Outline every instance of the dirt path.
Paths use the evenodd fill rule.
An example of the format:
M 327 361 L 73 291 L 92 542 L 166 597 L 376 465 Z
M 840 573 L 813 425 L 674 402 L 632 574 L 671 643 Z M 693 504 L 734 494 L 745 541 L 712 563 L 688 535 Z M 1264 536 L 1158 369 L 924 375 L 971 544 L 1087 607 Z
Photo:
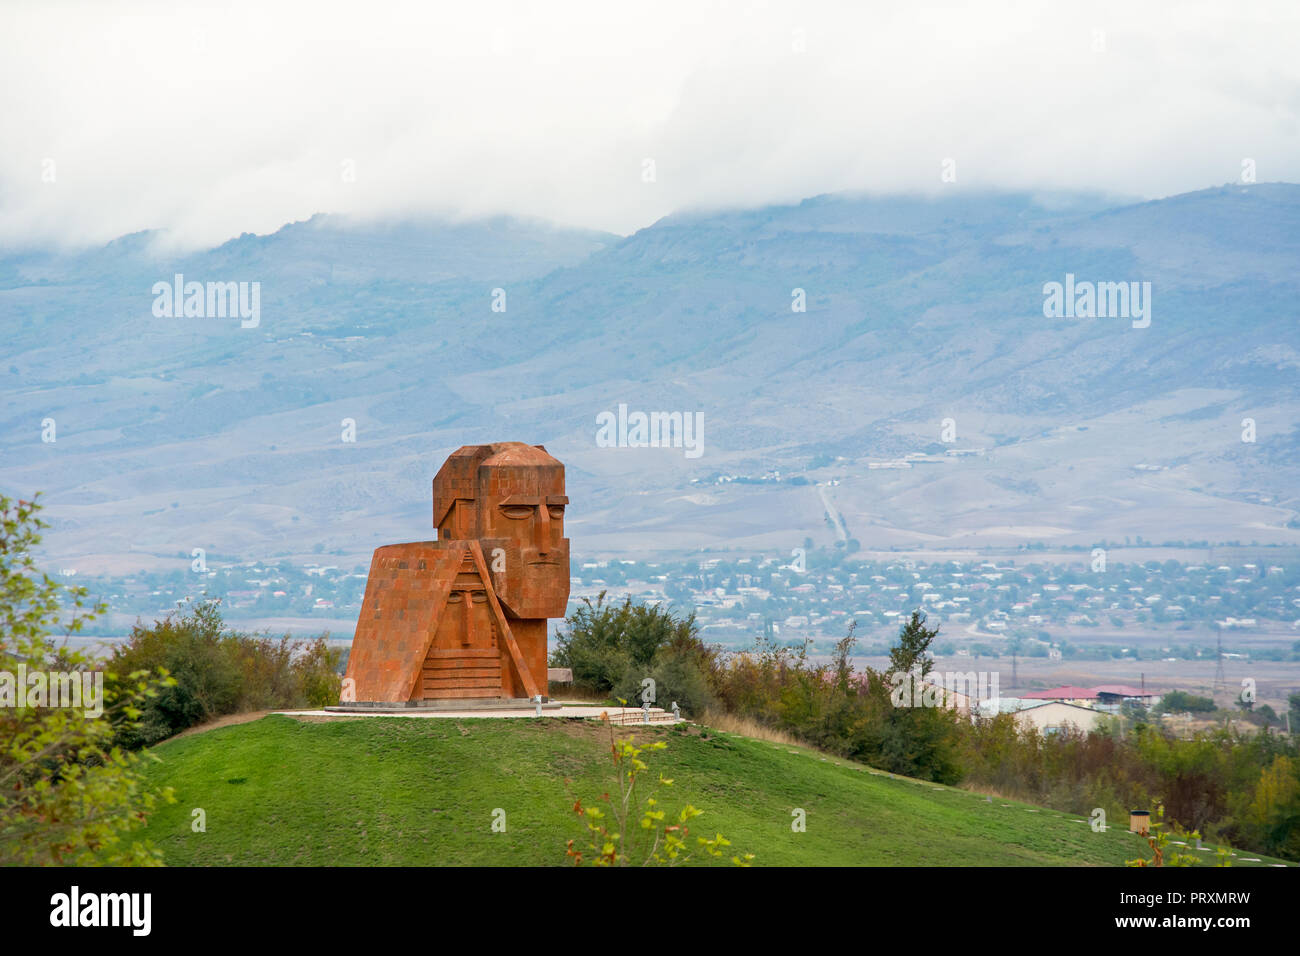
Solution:
M 229 726 L 255 721 L 275 711 L 269 710 L 261 710 L 223 716 L 212 721 L 189 728 L 167 739 L 172 740 Z

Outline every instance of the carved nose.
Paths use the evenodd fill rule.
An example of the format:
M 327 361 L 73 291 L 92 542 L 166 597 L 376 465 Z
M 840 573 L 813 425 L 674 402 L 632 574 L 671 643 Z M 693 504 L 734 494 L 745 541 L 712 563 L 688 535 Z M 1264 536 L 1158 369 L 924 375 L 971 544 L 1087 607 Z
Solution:
M 538 552 L 541 557 L 548 554 L 551 548 L 551 522 L 548 505 L 544 502 L 537 508 L 540 520 Z

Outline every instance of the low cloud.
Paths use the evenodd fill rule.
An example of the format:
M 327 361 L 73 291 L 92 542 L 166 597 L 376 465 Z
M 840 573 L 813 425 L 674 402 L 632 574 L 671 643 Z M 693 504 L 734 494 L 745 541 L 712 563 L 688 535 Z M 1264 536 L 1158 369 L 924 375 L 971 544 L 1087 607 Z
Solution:
M 508 213 L 627 234 L 674 210 L 791 201 L 827 191 L 909 192 L 969 188 L 1083 188 L 1152 198 L 1237 180 L 1249 159 L 1259 181 L 1300 180 L 1300 63 L 1292 49 L 1300 12 L 1283 2 L 991 4 L 929 3 L 882 10 L 876 4 L 685 2 L 642 6 L 566 0 L 552 4 L 232 3 L 181 9 L 171 2 L 17 3 L 0 12 L 0 245 L 93 243 L 141 229 L 164 229 L 172 246 L 210 245 L 247 231 L 266 232 L 321 211 L 382 218 L 427 213 L 464 217 Z

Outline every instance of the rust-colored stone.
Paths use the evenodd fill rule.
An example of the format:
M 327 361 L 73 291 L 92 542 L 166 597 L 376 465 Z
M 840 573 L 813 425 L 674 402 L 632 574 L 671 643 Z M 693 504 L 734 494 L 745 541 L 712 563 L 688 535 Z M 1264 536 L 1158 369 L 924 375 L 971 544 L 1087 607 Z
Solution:
M 438 541 L 388 545 L 375 550 L 348 665 L 344 694 L 357 702 L 401 703 L 424 700 L 483 697 L 532 698 L 547 689 L 546 618 L 564 616 L 569 594 L 569 543 L 562 533 L 565 509 L 564 466 L 539 446 L 507 442 L 462 447 L 449 457 L 433 480 L 433 522 L 438 531 Z

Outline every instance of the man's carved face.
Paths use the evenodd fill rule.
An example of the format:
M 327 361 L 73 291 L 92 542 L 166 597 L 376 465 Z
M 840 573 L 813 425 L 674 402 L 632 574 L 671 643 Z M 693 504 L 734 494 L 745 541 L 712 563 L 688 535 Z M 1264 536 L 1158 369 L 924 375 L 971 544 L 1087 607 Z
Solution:
M 535 487 L 482 499 L 480 516 L 484 551 L 499 598 L 516 617 L 526 618 L 563 616 L 566 610 L 569 582 L 569 541 L 564 536 L 564 517 L 568 499 L 565 495 L 562 472 L 538 475 L 541 481 L 528 482 Z M 516 482 L 504 481 L 503 485 L 518 487 Z
M 510 615 L 520 618 L 563 617 L 566 611 L 569 588 L 569 542 L 564 536 L 564 519 L 568 499 L 565 494 L 563 466 L 543 450 L 517 442 L 491 446 L 495 453 L 478 459 L 470 472 L 461 470 L 462 479 L 450 478 L 440 490 L 435 481 L 435 499 L 442 493 L 450 506 L 440 524 L 440 539 L 478 538 L 498 597 Z
M 495 539 L 510 539 L 529 556 L 526 560 L 529 565 L 553 565 L 562 563 L 559 553 L 565 542 L 563 532 L 564 513 L 568 500 L 563 494 L 561 485 L 558 493 L 536 495 L 512 494 L 497 500 L 488 499 L 484 507 L 483 537 Z

